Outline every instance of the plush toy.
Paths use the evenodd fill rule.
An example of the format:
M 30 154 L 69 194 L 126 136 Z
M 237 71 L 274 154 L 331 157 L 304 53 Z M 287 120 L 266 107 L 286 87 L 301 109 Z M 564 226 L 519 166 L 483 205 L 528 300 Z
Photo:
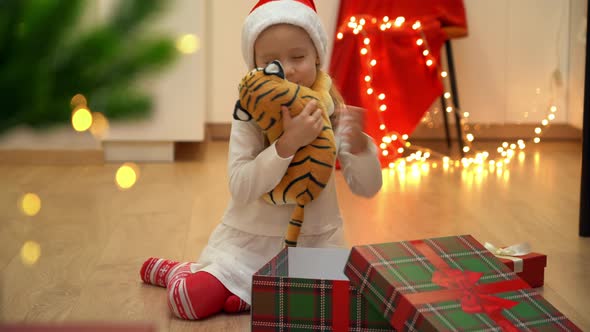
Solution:
M 274 205 L 289 204 L 294 204 L 295 206 L 289 222 L 285 239 L 285 246 L 296 246 L 301 227 L 304 221 L 304 208 L 306 204 L 318 197 L 330 178 L 336 158 L 336 147 L 333 129 L 329 117 L 335 106 L 329 92 L 331 85 L 331 77 L 319 70 L 317 78 L 311 89 L 306 87 L 287 81 L 281 64 L 277 61 L 273 61 L 264 68 L 254 69 L 243 78 L 239 86 L 239 97 L 233 115 L 235 119 L 245 121 L 254 120 L 263 131 L 271 144 L 283 134 L 281 105 L 287 106 L 292 117 L 301 112 L 306 104 L 312 100 L 317 100 L 318 111 L 322 111 L 323 127 L 318 137 L 310 144 L 299 149 L 294 156 L 284 176 L 275 188 L 263 196 L 266 201 Z

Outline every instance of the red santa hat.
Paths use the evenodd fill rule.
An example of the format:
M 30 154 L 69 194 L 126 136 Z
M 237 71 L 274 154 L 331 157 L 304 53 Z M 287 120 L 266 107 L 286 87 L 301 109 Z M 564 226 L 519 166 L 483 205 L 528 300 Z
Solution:
M 253 8 L 245 20 L 242 30 L 242 55 L 249 69 L 255 68 L 254 49 L 254 44 L 260 33 L 270 26 L 277 24 L 291 24 L 302 28 L 308 33 L 316 48 L 320 61 L 320 65 L 324 64 L 326 60 L 327 46 L 327 36 L 317 12 L 313 0 L 260 0 Z

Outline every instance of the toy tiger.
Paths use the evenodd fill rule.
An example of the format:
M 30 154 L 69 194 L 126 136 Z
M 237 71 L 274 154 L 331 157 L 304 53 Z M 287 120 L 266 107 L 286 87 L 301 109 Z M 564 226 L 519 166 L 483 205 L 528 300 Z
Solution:
M 264 68 L 255 69 L 249 72 L 242 80 L 239 86 L 239 99 L 236 104 L 233 115 L 236 120 L 249 121 L 253 119 L 263 131 L 271 144 L 283 134 L 283 126 L 281 109 L 282 105 L 288 106 L 291 116 L 295 116 L 301 112 L 306 104 L 312 100 L 317 100 L 318 110 L 322 112 L 323 127 L 317 138 L 311 143 L 298 149 L 280 183 L 272 190 L 263 196 L 266 201 L 274 205 L 289 204 L 296 204 L 286 231 L 285 246 L 296 246 L 301 227 L 304 221 L 304 208 L 307 203 L 317 198 L 330 178 L 336 158 L 336 147 L 334 134 L 330 120 L 329 115 L 334 108 L 334 104 L 330 95 L 331 80 L 329 76 L 318 70 L 318 76 L 313 86 L 309 88 L 287 81 L 281 64 L 277 61 L 273 61 Z

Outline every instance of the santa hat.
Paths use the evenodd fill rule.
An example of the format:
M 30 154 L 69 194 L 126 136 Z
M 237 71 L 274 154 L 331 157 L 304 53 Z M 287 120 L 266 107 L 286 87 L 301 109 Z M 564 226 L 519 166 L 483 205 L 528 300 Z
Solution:
M 319 56 L 320 65 L 324 64 L 326 60 L 327 46 L 327 36 L 317 12 L 313 0 L 259 0 L 245 20 L 242 30 L 242 54 L 247 65 L 250 69 L 255 67 L 254 50 L 254 44 L 259 34 L 271 25 L 280 24 L 291 24 L 303 28 L 309 35 L 314 44 Z

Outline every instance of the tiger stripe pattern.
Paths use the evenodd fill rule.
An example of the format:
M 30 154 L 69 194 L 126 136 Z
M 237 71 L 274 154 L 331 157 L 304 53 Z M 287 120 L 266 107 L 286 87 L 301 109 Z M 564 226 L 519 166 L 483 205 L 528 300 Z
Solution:
M 295 84 L 286 80 L 282 66 L 278 61 L 273 61 L 266 67 L 252 70 L 244 77 L 239 85 L 239 99 L 234 110 L 234 118 L 238 120 L 247 121 L 253 120 L 263 131 L 271 144 L 283 135 L 283 129 L 281 105 L 287 106 L 292 117 L 298 115 L 309 101 L 316 100 L 318 105 L 318 111 L 322 112 L 323 127 L 317 138 L 309 144 L 298 149 L 280 183 L 272 190 L 263 196 L 266 201 L 274 205 L 291 204 L 295 206 L 289 222 L 285 238 L 285 246 L 296 246 L 300 231 L 304 221 L 304 213 L 305 205 L 318 197 L 330 178 L 333 171 L 336 158 L 336 147 L 334 134 L 329 116 L 334 107 L 329 91 L 332 83 L 330 77 L 322 71 L 318 71 L 318 77 L 311 88 Z

